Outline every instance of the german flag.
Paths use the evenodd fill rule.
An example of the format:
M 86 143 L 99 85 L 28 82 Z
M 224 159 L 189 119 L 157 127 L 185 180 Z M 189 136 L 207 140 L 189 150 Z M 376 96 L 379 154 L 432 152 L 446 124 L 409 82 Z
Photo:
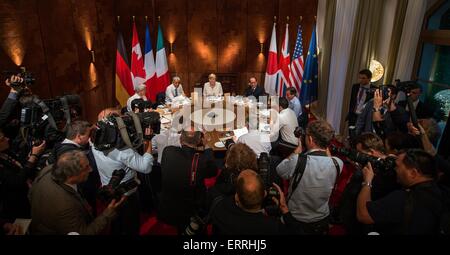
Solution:
M 123 37 L 120 31 L 118 32 L 117 41 L 116 64 L 115 90 L 116 98 L 122 107 L 126 106 L 127 101 L 130 96 L 134 94 L 134 90 L 132 82 L 130 69 L 128 63 L 128 61 L 124 44 Z

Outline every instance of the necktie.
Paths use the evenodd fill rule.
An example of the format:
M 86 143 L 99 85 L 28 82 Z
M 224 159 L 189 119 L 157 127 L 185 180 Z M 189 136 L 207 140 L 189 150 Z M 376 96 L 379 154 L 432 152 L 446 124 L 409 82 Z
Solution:
M 178 92 L 176 87 L 175 89 L 175 90 L 174 94 L 176 98 L 178 96 Z

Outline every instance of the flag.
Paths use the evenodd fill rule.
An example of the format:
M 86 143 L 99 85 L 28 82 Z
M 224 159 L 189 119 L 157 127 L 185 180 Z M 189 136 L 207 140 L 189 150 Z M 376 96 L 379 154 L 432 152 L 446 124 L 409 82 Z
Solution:
M 131 64 L 131 72 L 133 84 L 134 87 L 144 83 L 146 79 L 146 73 L 144 67 L 144 60 L 141 49 L 139 41 L 135 22 L 133 22 L 133 32 L 132 43 Z
M 132 82 L 130 69 L 128 65 L 128 61 L 124 44 L 123 37 L 120 31 L 118 33 L 117 40 L 116 63 L 115 89 L 115 95 L 117 100 L 123 108 L 125 106 L 127 101 L 130 96 L 134 94 L 134 90 Z
M 291 71 L 293 79 L 293 85 L 296 89 L 299 95 L 302 82 L 303 78 L 304 69 L 303 50 L 302 29 L 301 25 L 299 25 L 295 48 L 294 50 L 292 63 L 291 64 Z
M 277 50 L 276 35 L 276 23 L 274 23 L 272 32 L 269 52 L 265 78 L 265 82 L 264 86 L 266 93 L 267 93 L 272 96 L 277 95 L 276 86 L 277 88 L 278 76 Z
M 165 92 L 165 90 L 170 83 L 170 77 L 168 69 L 167 58 L 165 50 L 163 40 L 164 42 L 163 37 L 161 26 L 159 23 L 158 28 L 157 48 L 156 59 L 156 70 L 157 80 L 156 85 L 154 90 L 151 90 L 151 101 L 155 100 L 158 93 Z
M 145 45 L 144 54 L 144 67 L 146 74 L 146 78 L 145 84 L 147 88 L 146 93 L 147 98 L 151 100 L 151 90 L 153 90 L 156 85 L 156 70 L 155 63 L 152 46 L 148 24 L 146 24 Z
M 282 45 L 281 53 L 280 57 L 279 66 L 279 80 L 278 95 L 281 96 L 285 96 L 286 90 L 288 88 L 292 86 L 292 77 L 290 67 L 291 60 L 290 62 L 289 43 L 289 39 L 288 24 L 286 24 L 286 30 Z
M 307 105 L 317 100 L 318 96 L 318 64 L 317 47 L 316 30 L 316 26 L 314 25 L 310 43 L 307 57 L 305 67 L 304 77 L 301 89 L 300 96 L 300 100 L 302 104 Z

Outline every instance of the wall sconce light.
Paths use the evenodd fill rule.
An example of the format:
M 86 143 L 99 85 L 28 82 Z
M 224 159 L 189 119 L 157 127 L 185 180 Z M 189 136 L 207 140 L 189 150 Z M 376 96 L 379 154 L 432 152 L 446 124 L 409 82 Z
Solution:
M 91 55 L 91 62 L 94 63 L 95 63 L 95 54 L 94 50 L 92 50 L 90 51 Z
M 264 47 L 264 43 L 260 43 L 260 53 L 263 54 Z
M 172 42 L 169 44 L 170 48 L 170 54 L 173 54 L 173 42 Z
M 373 75 L 371 81 L 372 82 L 376 82 L 382 79 L 384 75 L 384 71 L 385 71 L 383 66 L 379 61 L 375 60 L 371 60 L 369 69 L 372 73 Z

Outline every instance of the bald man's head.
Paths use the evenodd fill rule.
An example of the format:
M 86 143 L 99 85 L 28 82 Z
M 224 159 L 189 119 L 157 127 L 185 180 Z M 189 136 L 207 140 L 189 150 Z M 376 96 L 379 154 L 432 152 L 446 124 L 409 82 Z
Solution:
M 245 209 L 250 210 L 261 209 L 263 201 L 265 197 L 264 183 L 262 179 L 255 171 L 251 170 L 243 170 L 239 175 L 237 179 L 237 184 L 236 191 L 237 197 L 241 206 Z

